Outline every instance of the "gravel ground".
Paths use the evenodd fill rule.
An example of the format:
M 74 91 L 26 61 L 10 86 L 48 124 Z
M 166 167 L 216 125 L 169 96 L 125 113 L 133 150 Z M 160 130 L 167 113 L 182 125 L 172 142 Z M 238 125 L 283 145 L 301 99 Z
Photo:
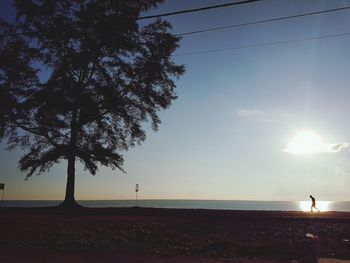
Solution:
M 296 260 L 300 262 L 317 262 L 317 258 L 323 257 L 330 258 L 350 259 L 350 213 L 326 213 L 314 214 L 298 212 L 274 212 L 160 209 L 139 208 L 111 209 L 83 209 L 71 211 L 58 209 L 0 209 L 0 262 L 20 262 L 25 258 L 27 262 L 44 262 L 39 258 L 51 255 L 50 259 L 58 258 L 58 262 L 110 262 L 148 262 L 289 262 Z

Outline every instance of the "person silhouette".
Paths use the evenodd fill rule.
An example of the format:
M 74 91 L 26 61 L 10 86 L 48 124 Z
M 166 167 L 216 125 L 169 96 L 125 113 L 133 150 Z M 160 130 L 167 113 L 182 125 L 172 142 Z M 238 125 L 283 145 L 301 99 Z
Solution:
M 312 202 L 311 208 L 311 212 L 313 212 L 313 209 L 316 209 L 319 213 L 320 211 L 316 206 L 316 202 L 315 198 L 311 195 L 309 197 L 311 198 Z

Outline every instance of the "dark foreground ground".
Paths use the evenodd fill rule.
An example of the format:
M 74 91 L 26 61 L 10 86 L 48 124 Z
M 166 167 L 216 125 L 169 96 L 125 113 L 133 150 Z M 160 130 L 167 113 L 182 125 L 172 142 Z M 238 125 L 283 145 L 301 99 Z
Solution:
M 56 208 L 0 208 L 0 262 L 162 262 L 281 262 L 316 262 L 319 257 L 331 258 L 350 259 L 350 213 L 331 212 L 315 214 L 299 212 L 275 212 L 167 209 L 135 208 L 86 208 L 75 211 L 69 211 Z

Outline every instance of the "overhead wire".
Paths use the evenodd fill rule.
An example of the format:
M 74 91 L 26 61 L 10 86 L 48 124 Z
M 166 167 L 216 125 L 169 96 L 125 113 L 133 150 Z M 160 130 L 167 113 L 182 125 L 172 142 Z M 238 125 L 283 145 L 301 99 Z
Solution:
M 244 26 L 257 24 L 271 22 L 284 20 L 302 17 L 327 13 L 350 9 L 350 5 L 345 7 L 335 8 L 326 10 L 311 12 L 294 15 L 288 16 L 279 17 L 275 18 L 262 20 L 243 23 L 225 26 L 210 28 L 199 30 L 176 34 L 178 36 L 186 36 L 201 33 L 214 31 Z
M 222 4 L 197 8 L 184 10 L 172 12 L 164 13 L 156 15 L 151 15 L 139 17 L 137 20 L 139 20 L 155 18 L 167 16 L 169 16 L 181 14 L 190 13 L 202 11 L 206 11 L 207 10 L 221 8 L 246 4 L 263 1 L 264 0 L 243 0 L 245 1 L 233 2 Z
M 243 23 L 219 27 L 210 28 L 177 34 L 175 35 L 179 36 L 186 36 L 201 33 L 231 28 L 244 26 L 277 21 L 320 14 L 333 12 L 350 9 L 350 6 L 346 6 L 344 7 L 336 8 L 325 10 L 317 11 L 288 16 L 279 17 L 275 18 L 262 20 Z M 219 49 L 215 49 L 193 52 L 175 54 L 172 56 L 182 56 L 202 54 L 215 53 L 233 50 L 275 45 L 279 45 L 298 42 L 309 41 L 318 39 L 322 39 L 350 35 L 350 31 L 349 33 L 345 33 L 322 36 L 315 37 L 302 39 L 289 40 L 247 45 L 227 48 Z M 137 18 L 137 20 L 147 19 L 181 14 L 195 12 L 203 11 L 213 9 L 245 4 L 262 1 L 264 0 L 244 0 L 246 1 L 232 2 L 223 4 L 192 9 L 188 9 L 174 12 L 164 13 L 156 15 L 144 16 Z M 22 32 L 20 33 L 15 33 L 4 35 L 0 35 L 0 38 L 9 37 L 19 35 L 24 35 L 33 32 Z
M 313 37 L 309 38 L 299 39 L 289 40 L 270 42 L 257 44 L 245 45 L 227 48 L 217 49 L 213 49 L 200 51 L 183 53 L 173 54 L 173 56 L 184 56 L 195 55 L 204 54 L 215 53 L 224 52 L 241 49 L 245 49 L 252 48 L 269 46 L 278 45 L 301 42 L 310 41 L 320 39 L 324 39 L 336 37 L 340 37 L 350 35 L 350 31 L 346 33 L 342 33 L 329 35 Z
M 222 8 L 226 7 L 235 6 L 246 4 L 263 1 L 264 0 L 243 0 L 245 1 L 233 2 L 210 6 L 202 7 L 200 8 L 188 9 L 172 12 L 158 14 L 154 15 L 142 16 L 139 17 L 135 20 L 141 20 L 155 18 L 167 16 L 177 15 L 181 14 L 197 12 L 204 11 L 212 9 Z M 35 32 L 33 31 L 29 31 L 27 32 L 14 33 L 8 34 L 0 35 L 0 38 L 10 37 L 15 36 L 24 35 Z

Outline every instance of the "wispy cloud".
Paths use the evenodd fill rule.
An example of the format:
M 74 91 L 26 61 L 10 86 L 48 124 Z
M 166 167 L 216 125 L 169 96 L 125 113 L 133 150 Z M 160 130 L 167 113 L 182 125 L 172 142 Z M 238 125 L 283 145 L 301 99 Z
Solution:
M 237 115 L 242 117 L 257 116 L 261 116 L 265 114 L 264 112 L 256 109 L 240 109 L 238 110 L 237 111 Z
M 326 153 L 335 153 L 339 152 L 343 149 L 349 147 L 349 143 L 345 142 L 338 142 L 334 143 L 324 142 L 320 136 L 315 132 L 311 130 L 300 130 L 296 132 L 294 137 L 289 141 L 288 146 L 284 149 L 282 151 L 293 154 L 303 154 Z
M 349 143 L 345 142 L 341 142 L 333 143 L 324 142 L 319 135 L 311 130 L 298 130 L 295 135 L 294 138 L 289 141 L 288 146 L 284 149 L 282 151 L 293 154 L 298 154 L 305 155 L 303 154 L 325 153 L 334 153 L 339 152 L 343 149 L 349 147 Z
M 237 112 L 237 116 L 244 118 L 254 118 L 260 121 L 265 122 L 278 122 L 279 120 L 268 113 L 264 111 L 257 109 L 238 109 Z
M 290 145 L 281 151 L 286 152 L 292 154 L 303 155 L 307 154 L 324 153 L 336 153 L 348 147 L 349 147 L 349 143 L 343 142 L 339 142 L 341 143 L 321 143 L 323 144 L 309 146 L 309 145 L 304 146 L 302 145 Z
M 349 143 L 345 142 L 341 142 L 337 143 L 329 144 L 324 144 L 323 147 L 323 152 L 331 152 L 329 153 L 339 152 L 343 149 L 349 147 Z
M 307 147 L 297 145 L 297 146 L 290 145 L 281 151 L 293 154 L 304 154 L 325 153 L 336 153 L 348 147 L 349 147 L 349 143 L 344 142 L 340 142 L 338 143 L 324 143 L 310 147 L 306 146 Z
M 339 167 L 338 166 L 334 166 L 336 167 L 329 168 L 329 171 L 337 176 L 342 176 L 340 177 L 349 176 L 349 172 L 345 171 Z

